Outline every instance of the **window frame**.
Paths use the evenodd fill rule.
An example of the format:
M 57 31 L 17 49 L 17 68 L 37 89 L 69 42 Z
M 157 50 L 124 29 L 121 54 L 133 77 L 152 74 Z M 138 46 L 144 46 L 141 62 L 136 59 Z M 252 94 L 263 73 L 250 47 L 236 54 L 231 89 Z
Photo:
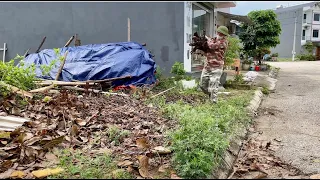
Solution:
M 314 21 L 315 21 L 319 22 L 320 20 L 320 14 L 318 13 L 314 13 L 313 20 Z M 318 20 L 316 20 L 316 14 L 318 16 Z
M 317 29 L 313 29 L 312 33 L 312 37 L 315 38 L 319 38 L 319 30 Z M 317 32 L 317 37 L 314 36 L 314 33 Z

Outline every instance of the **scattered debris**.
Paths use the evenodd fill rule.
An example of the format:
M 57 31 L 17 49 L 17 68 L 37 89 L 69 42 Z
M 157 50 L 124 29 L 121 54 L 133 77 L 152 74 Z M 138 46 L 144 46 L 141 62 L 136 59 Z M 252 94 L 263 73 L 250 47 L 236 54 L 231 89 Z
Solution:
M 29 100 L 29 104 L 22 108 L 16 105 L 15 99 L 9 99 L 10 104 L 3 103 L 0 107 L 0 114 L 6 112 L 8 108 L 15 108 L 19 109 L 21 117 L 0 116 L 0 119 L 3 118 L 19 119 L 17 124 L 21 127 L 13 129 L 9 135 L 4 135 L 0 137 L 0 166 L 1 172 L 1 177 L 22 176 L 22 174 L 16 173 L 12 175 L 13 171 L 19 171 L 23 170 L 25 176 L 32 178 L 27 172 L 33 172 L 34 177 L 38 178 L 47 176 L 53 173 L 60 173 L 60 169 L 40 171 L 33 171 L 44 169 L 40 162 L 49 161 L 57 163 L 57 158 L 54 154 L 50 153 L 53 148 L 80 148 L 94 153 L 101 152 L 106 152 L 120 155 L 127 158 L 118 164 L 119 167 L 132 167 L 131 171 L 136 171 L 143 177 L 150 177 L 149 168 L 158 168 L 165 163 L 170 165 L 170 150 L 163 147 L 164 143 L 164 134 L 165 130 L 174 126 L 175 121 L 169 121 L 161 117 L 156 108 L 148 106 L 140 101 L 133 98 L 122 96 L 108 96 L 92 93 L 79 95 L 71 91 L 62 89 L 59 94 L 55 94 L 41 98 Z M 139 170 L 134 167 L 138 167 L 135 160 L 139 160 Z
M 259 133 L 254 133 L 249 136 L 248 140 L 244 143 L 243 147 L 239 154 L 238 158 L 234 165 L 234 170 L 231 174 L 228 179 L 253 179 L 276 178 L 285 177 L 289 178 L 294 176 L 298 176 L 301 178 L 306 178 L 299 170 L 281 161 L 280 158 L 274 155 L 273 150 L 279 146 L 279 140 L 271 141 L 263 141 L 259 139 Z
M 58 174 L 64 171 L 63 170 L 62 168 L 56 168 L 54 169 L 46 169 L 34 171 L 31 173 L 37 178 L 41 178 L 46 177 L 50 175 L 53 175 Z

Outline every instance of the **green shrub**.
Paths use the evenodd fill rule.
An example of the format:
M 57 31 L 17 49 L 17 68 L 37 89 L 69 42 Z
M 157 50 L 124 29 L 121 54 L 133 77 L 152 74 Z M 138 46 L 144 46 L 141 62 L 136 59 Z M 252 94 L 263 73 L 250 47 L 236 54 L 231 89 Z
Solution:
M 316 59 L 316 57 L 314 55 L 310 54 L 302 54 L 295 56 L 298 57 L 296 58 L 300 60 L 315 61 Z
M 229 66 L 233 64 L 234 63 L 234 59 L 235 59 L 239 58 L 240 50 L 240 40 L 237 38 L 229 36 L 228 39 L 228 46 L 225 56 L 225 66 Z
M 23 90 L 30 90 L 34 88 L 35 87 L 35 83 L 34 82 L 36 79 L 35 69 L 35 65 L 33 64 L 27 67 L 24 67 L 24 63 L 23 58 L 22 56 L 17 55 L 15 59 L 13 59 L 8 62 L 0 62 L 0 73 L 1 81 L 3 81 L 6 83 L 16 87 Z M 19 67 L 14 64 L 15 60 L 20 60 L 20 67 Z
M 273 57 L 278 57 L 279 54 L 278 53 L 274 53 L 270 56 Z
M 175 79 L 176 81 L 180 81 L 180 80 L 184 79 L 184 78 L 186 71 L 184 69 L 183 63 L 179 62 L 175 62 L 171 69 L 171 73 L 175 75 Z

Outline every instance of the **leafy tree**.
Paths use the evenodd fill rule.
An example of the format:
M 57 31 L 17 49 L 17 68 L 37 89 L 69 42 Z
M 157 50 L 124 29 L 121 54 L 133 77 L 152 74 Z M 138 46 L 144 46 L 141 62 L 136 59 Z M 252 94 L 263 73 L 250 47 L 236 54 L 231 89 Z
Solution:
M 243 44 L 243 47 L 245 51 L 249 56 L 253 56 L 255 59 L 259 58 L 259 63 L 261 63 L 262 55 L 258 52 L 262 49 L 268 49 L 272 47 L 276 47 L 277 44 L 280 44 L 279 36 L 281 32 L 280 22 L 277 20 L 277 16 L 273 10 L 262 10 L 258 11 L 251 11 L 248 15 L 248 17 L 251 21 L 251 23 L 242 24 L 243 32 L 239 36 Z
M 234 63 L 234 59 L 235 59 L 239 58 L 240 50 L 240 46 L 239 42 L 240 43 L 239 39 L 238 39 L 234 37 L 229 36 L 228 39 L 228 46 L 225 57 L 225 66 L 229 66 Z

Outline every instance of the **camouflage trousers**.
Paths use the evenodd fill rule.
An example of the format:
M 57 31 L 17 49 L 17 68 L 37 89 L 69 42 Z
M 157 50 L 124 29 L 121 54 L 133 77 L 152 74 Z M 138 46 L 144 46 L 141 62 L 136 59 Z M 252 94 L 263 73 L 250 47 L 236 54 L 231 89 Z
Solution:
M 220 78 L 223 72 L 223 70 L 219 68 L 213 69 L 207 70 L 209 69 L 204 68 L 202 72 L 201 77 L 200 87 L 204 93 L 209 95 L 211 101 L 215 103 L 217 102 L 217 98 L 218 90 L 220 83 Z

